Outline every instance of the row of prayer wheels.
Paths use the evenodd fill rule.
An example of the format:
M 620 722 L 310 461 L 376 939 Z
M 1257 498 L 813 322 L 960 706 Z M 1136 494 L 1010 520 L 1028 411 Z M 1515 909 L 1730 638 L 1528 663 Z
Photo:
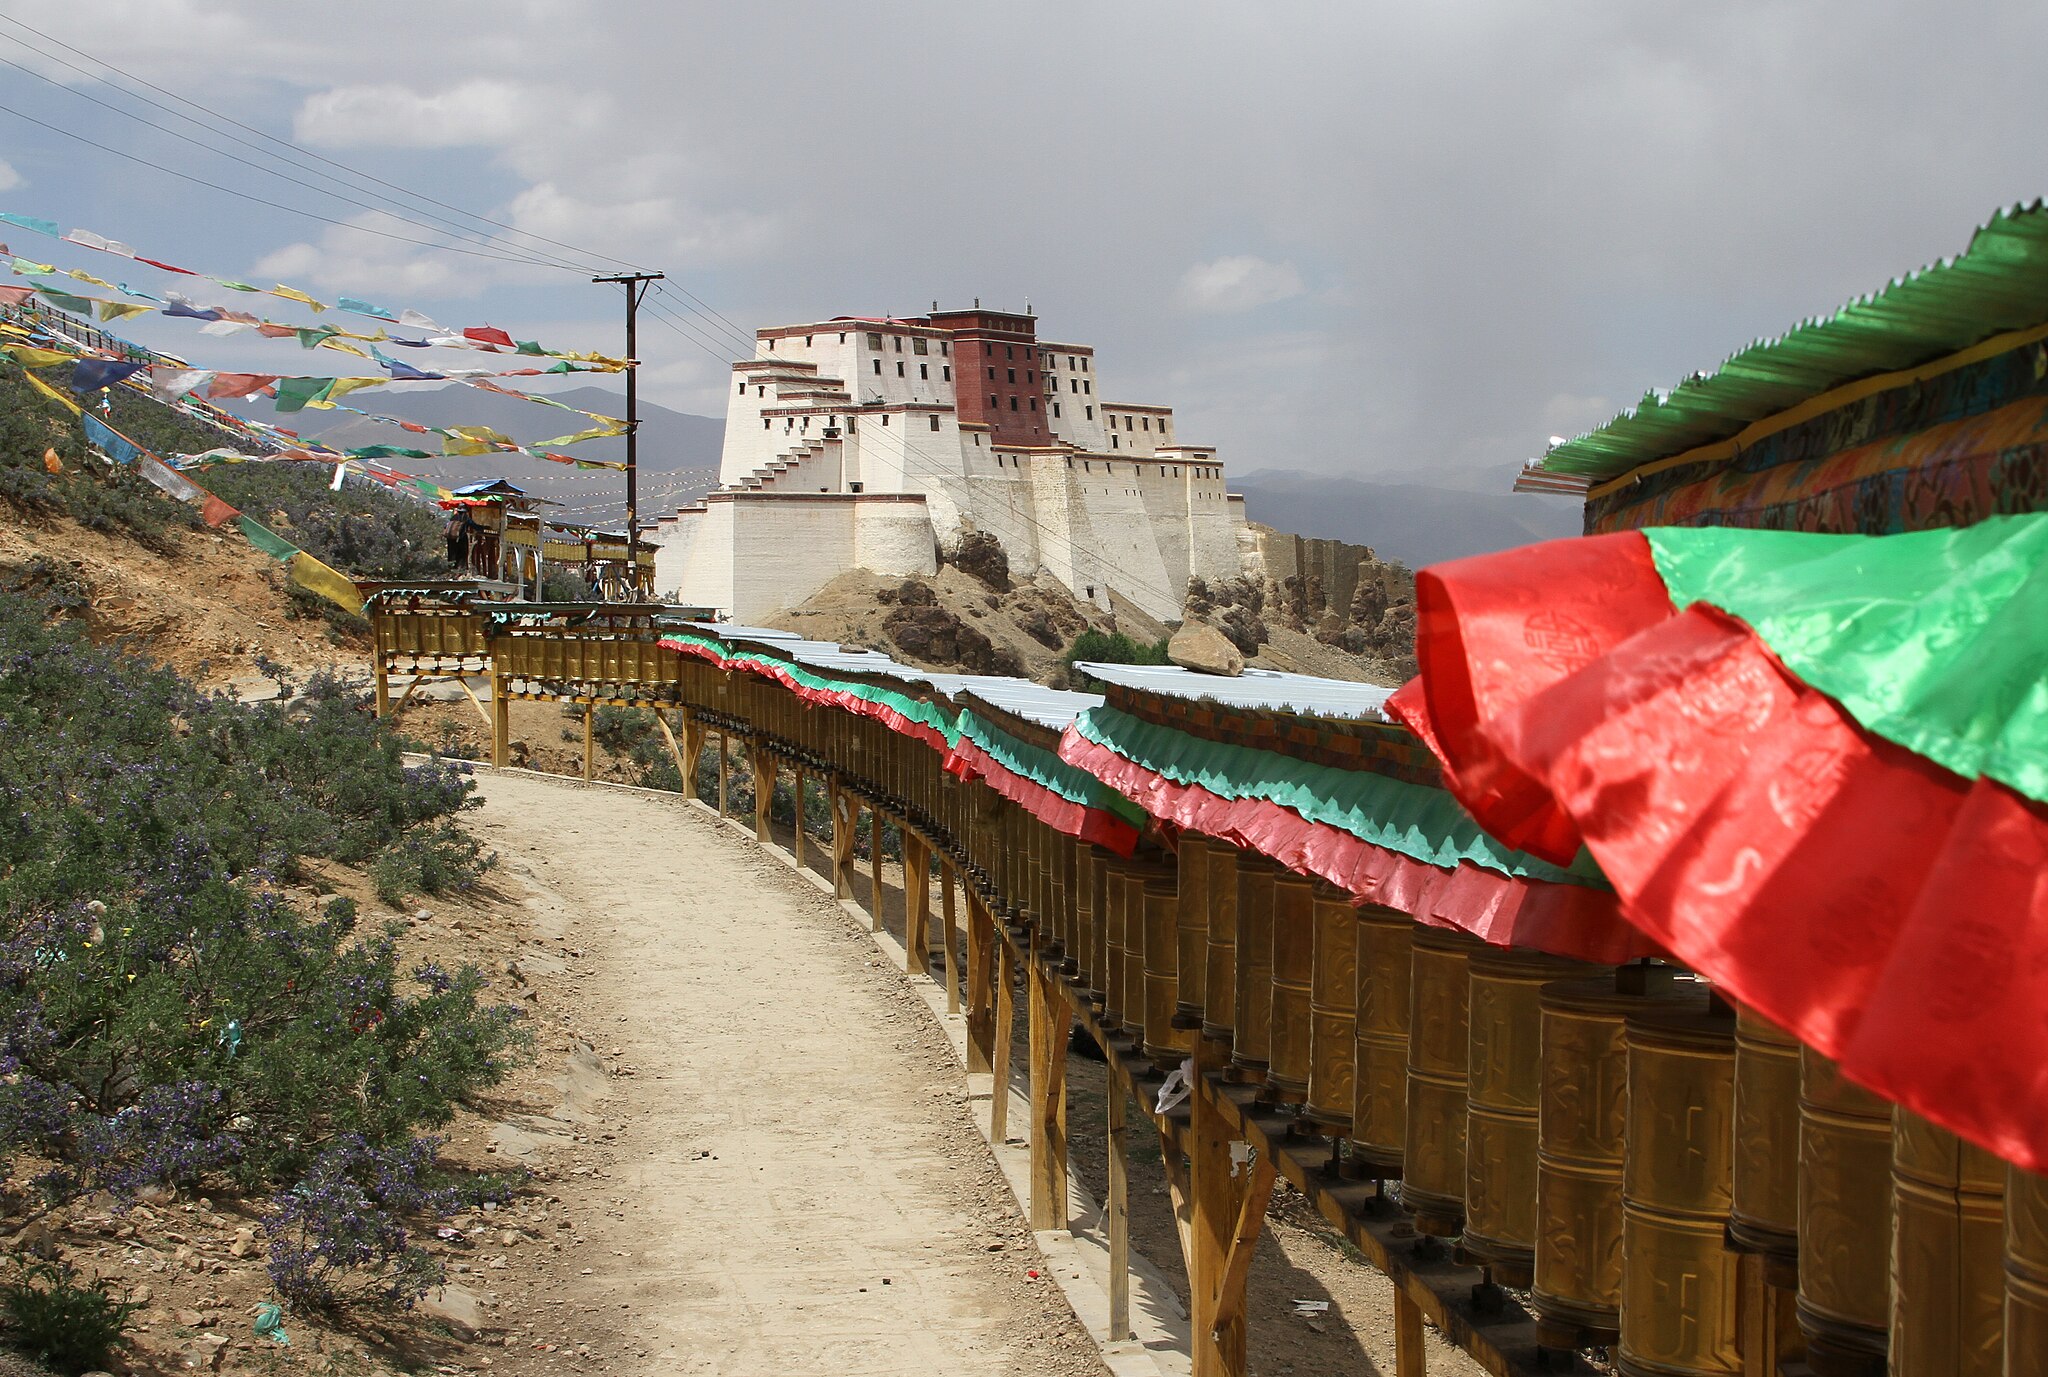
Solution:
M 2048 1180 L 2018 1170 L 1841 1078 L 1831 1063 L 1683 971 L 1651 962 L 1608 968 L 1489 946 L 1457 930 L 1426 926 L 1224 844 L 1185 834 L 1175 855 L 1120 859 L 1013 812 L 1000 840 L 1022 889 L 1012 919 L 1112 1032 L 1123 1032 L 1160 1068 L 1180 1065 L 1201 1037 L 1230 1045 L 1230 1075 L 1298 1114 L 1297 1130 L 1335 1138 L 1350 1172 L 1392 1183 L 1419 1233 L 1445 1238 L 1500 1286 L 1528 1290 L 1541 1344 L 1556 1349 L 1610 1348 L 1627 1377 L 1736 1377 L 1800 1358 L 1817 1377 L 2048 1377 Z
M 1681 970 L 1646 962 L 1614 969 L 1488 946 L 1462 932 L 1420 924 L 1228 845 L 1184 834 L 1175 854 L 1143 848 L 1129 860 L 1057 832 L 1018 808 L 941 775 L 933 752 L 875 722 L 804 710 L 781 688 L 756 681 L 720 705 L 751 720 L 768 744 L 878 791 L 954 855 L 996 916 L 1098 1016 L 1162 1069 L 1180 1065 L 1201 1037 L 1229 1045 L 1229 1074 L 1297 1115 L 1297 1130 L 1337 1139 L 1348 1171 L 1392 1184 L 1419 1233 L 1445 1238 L 1500 1285 L 1527 1290 L 1542 1344 L 1557 1349 L 1610 1347 L 1625 1377 L 1735 1377 L 1799 1359 L 1818 1377 L 2048 1377 L 2048 1185 L 1843 1079 L 1830 1062 Z

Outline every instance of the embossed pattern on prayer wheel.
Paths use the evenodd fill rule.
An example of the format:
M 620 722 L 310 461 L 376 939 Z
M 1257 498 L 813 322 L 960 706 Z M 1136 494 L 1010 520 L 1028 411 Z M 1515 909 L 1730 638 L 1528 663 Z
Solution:
M 2004 1319 L 2005 1377 L 2048 1377 L 2048 1178 L 2011 1165 L 2007 1173 L 2005 1207 Z
M 1276 869 L 1264 859 L 1247 856 L 1239 862 L 1238 880 L 1236 975 L 1234 994 L 1232 1063 L 1233 1073 L 1247 1082 L 1265 1079 L 1270 1057 L 1272 1009 L 1272 928 L 1275 898 Z
M 1799 1043 L 1746 1006 L 1737 1009 L 1736 1035 L 1735 1136 L 1734 1189 L 1729 1228 L 1730 1243 L 1740 1250 L 1765 1255 L 1774 1284 L 1789 1288 L 1795 1284 L 1798 1249 L 1798 1153 Z
M 1107 863 L 1103 895 L 1104 908 L 1102 1010 L 1101 1021 L 1106 1031 L 1119 1031 L 1125 1026 L 1124 1008 L 1125 966 L 1125 930 L 1127 919 L 1127 882 L 1130 871 L 1129 863 L 1119 859 Z
M 1272 1028 L 1265 1099 L 1296 1104 L 1306 1099 L 1311 1063 L 1311 991 L 1313 948 L 1313 883 L 1304 876 L 1283 872 L 1275 878 L 1272 924 Z
M 1531 1284 L 1536 1240 L 1538 1128 L 1542 1064 L 1540 991 L 1554 980 L 1591 976 L 1597 967 L 1535 953 L 1488 948 L 1471 956 L 1468 1022 L 1468 1118 L 1463 1249 L 1491 1269 L 1496 1283 L 1524 1289 Z
M 1144 1054 L 1161 1068 L 1174 1068 L 1194 1049 L 1194 1029 L 1180 1027 L 1174 1022 L 1178 949 L 1177 935 L 1178 885 L 1172 873 L 1148 878 L 1143 887 L 1145 941 L 1144 962 Z
M 1354 1016 L 1356 1045 L 1351 1149 L 1353 1158 L 1381 1177 L 1399 1177 L 1405 1138 L 1409 1004 L 1414 923 L 1407 915 L 1374 904 L 1357 910 L 1358 946 Z
M 1414 1213 L 1417 1230 L 1430 1236 L 1455 1236 L 1463 1225 L 1464 1207 L 1469 1041 L 1469 957 L 1485 948 L 1477 939 L 1453 930 L 1418 925 L 1413 936 L 1402 1204 Z
M 1713 1012 L 1702 994 L 1681 1007 L 1633 1013 L 1626 1021 L 1628 1073 L 1624 1173 L 1621 1312 L 1617 1368 L 1626 1377 L 1735 1377 L 1743 1371 L 1739 1347 L 1740 1257 L 1725 1246 L 1725 1223 L 1732 1193 L 1734 1026 L 1733 1015 Z
M 2005 1162 L 1896 1105 L 1893 1120 L 1893 1228 L 1890 1269 L 1891 1313 L 1888 1349 L 1891 1377 L 1999 1377 L 2002 1371 Z
M 1075 982 L 1079 993 L 1094 1003 L 1099 992 L 1101 935 L 1100 931 L 1103 878 L 1105 861 L 1089 843 L 1076 841 L 1074 845 L 1076 858 L 1075 954 L 1076 959 Z
M 1236 850 L 1220 843 L 1211 843 L 1207 856 L 1209 899 L 1205 954 L 1204 1009 L 1201 1031 L 1204 1037 L 1226 1043 L 1232 1041 L 1236 1000 L 1237 922 L 1238 887 Z
M 1208 888 L 1208 844 L 1204 838 L 1184 832 L 1179 845 L 1176 920 L 1176 991 L 1172 1017 L 1175 1028 L 1199 1029 L 1201 1024 L 1207 965 Z
M 1799 1150 L 1801 1259 L 1796 1314 L 1808 1344 L 1808 1362 L 1818 1377 L 1882 1377 L 1887 1368 L 1891 1215 L 1891 1106 L 1882 1098 L 1846 1080 L 1831 1060 L 1802 1046 Z
M 1540 992 L 1541 1107 L 1539 1112 L 1537 1210 L 1532 1296 L 1541 1343 L 1556 1349 L 1612 1344 L 1618 1339 L 1622 1280 L 1623 1185 L 1628 1067 L 1625 1024 L 1628 1014 L 1696 1000 L 1696 995 L 1673 996 L 1668 975 L 1643 993 L 1623 992 L 1614 978 L 1574 979 L 1544 985 Z
M 1304 1118 L 1325 1132 L 1348 1136 L 1352 1125 L 1356 1051 L 1357 921 L 1347 896 L 1333 888 L 1317 895 L 1313 908 L 1310 1005 L 1311 1024 L 1310 1075 Z
M 1126 874 L 1124 882 L 1122 1013 L 1122 1028 L 1142 1045 L 1145 1026 L 1145 991 L 1144 968 L 1145 927 L 1144 868 L 1135 866 Z

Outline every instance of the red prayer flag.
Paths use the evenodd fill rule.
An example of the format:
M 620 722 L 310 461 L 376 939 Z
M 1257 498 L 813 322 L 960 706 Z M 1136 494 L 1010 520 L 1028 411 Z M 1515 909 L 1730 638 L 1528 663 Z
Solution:
M 464 338 L 477 342 L 510 348 L 514 347 L 514 342 L 507 332 L 493 327 L 467 327 L 461 332 Z
M 210 527 L 217 527 L 239 515 L 239 511 L 211 493 L 207 493 L 201 509 L 202 520 Z

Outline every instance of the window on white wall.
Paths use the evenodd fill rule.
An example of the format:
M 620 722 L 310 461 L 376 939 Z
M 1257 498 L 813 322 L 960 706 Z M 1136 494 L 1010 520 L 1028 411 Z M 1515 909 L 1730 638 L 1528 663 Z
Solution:
M 1061 405 L 1055 401 L 1052 405 L 1052 414 L 1055 419 L 1061 418 Z
M 882 370 L 882 361 L 878 358 L 871 360 L 873 371 L 876 375 L 880 375 Z
M 1084 407 L 1085 415 L 1085 419 L 1090 420 L 1094 420 L 1094 408 L 1090 405 Z
M 929 416 L 929 429 L 934 432 L 939 431 L 941 427 L 940 418 L 936 415 Z
M 872 350 L 880 350 L 882 347 L 881 335 L 877 332 L 869 332 L 866 336 L 867 347 Z
M 898 360 L 895 365 L 896 369 L 896 375 L 899 377 L 905 377 L 905 364 L 903 360 Z
M 919 366 L 921 380 L 928 380 L 928 364 L 920 363 Z
M 900 336 L 893 336 L 895 352 L 899 353 L 903 352 L 903 338 Z
M 942 365 L 942 380 L 948 382 L 952 382 L 952 373 L 950 365 Z
M 929 351 L 928 341 L 922 336 L 913 338 L 913 352 L 917 355 L 926 355 Z

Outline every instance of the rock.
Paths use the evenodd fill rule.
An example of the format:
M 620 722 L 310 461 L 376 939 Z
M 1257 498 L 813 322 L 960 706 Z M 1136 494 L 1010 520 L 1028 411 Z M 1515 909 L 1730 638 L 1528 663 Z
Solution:
M 423 1298 L 418 1304 L 417 1309 L 431 1319 L 439 1320 L 469 1337 L 475 1337 L 483 1328 L 483 1309 L 480 1297 L 468 1288 L 455 1284 L 447 1284 Z
M 248 1256 L 254 1248 L 254 1229 L 244 1225 L 236 1230 L 235 1237 L 228 1250 L 231 1256 L 238 1259 Z
M 12 1241 L 13 1247 L 24 1253 L 47 1260 L 56 1258 L 57 1252 L 55 1235 L 49 1226 L 41 1221 L 35 1221 L 22 1228 Z
M 1173 635 L 1167 647 L 1167 657 L 1176 665 L 1196 672 L 1235 677 L 1242 674 L 1244 663 L 1243 655 L 1222 632 L 1207 624 L 1189 620 Z

